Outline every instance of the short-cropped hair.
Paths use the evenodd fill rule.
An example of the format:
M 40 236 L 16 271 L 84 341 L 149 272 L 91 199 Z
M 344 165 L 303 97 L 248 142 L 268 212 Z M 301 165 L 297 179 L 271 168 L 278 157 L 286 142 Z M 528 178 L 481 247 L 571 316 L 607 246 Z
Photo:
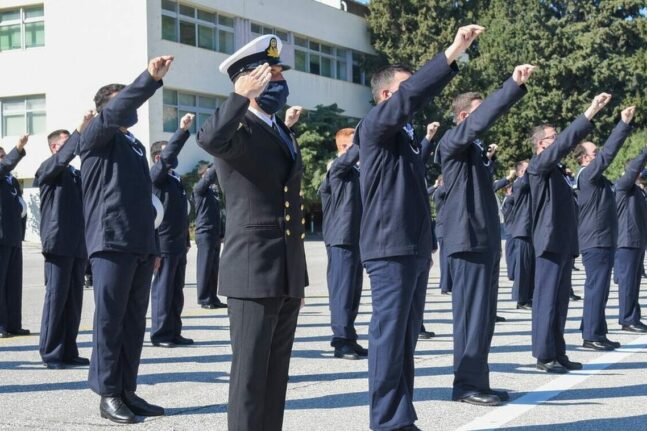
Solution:
M 454 122 L 457 122 L 458 114 L 463 111 L 467 111 L 470 107 L 472 101 L 477 100 L 484 100 L 481 94 L 477 92 L 467 92 L 458 95 L 453 99 L 451 107 L 454 118 Z
M 59 129 L 50 133 L 47 137 L 48 144 L 52 144 L 54 140 L 60 137 L 60 135 L 65 134 L 69 136 L 70 134 L 69 130 L 63 129 Z
M 162 140 L 161 141 L 157 141 L 152 144 L 150 148 L 150 156 L 152 161 L 155 162 L 155 157 L 161 154 L 162 150 L 165 145 L 167 145 L 168 141 Z
M 372 75 L 371 84 L 372 95 L 375 102 L 379 103 L 380 94 L 383 89 L 389 86 L 398 72 L 413 74 L 412 68 L 407 65 L 401 64 L 396 64 L 385 67 Z
M 98 90 L 94 97 L 95 106 L 98 113 L 100 112 L 110 99 L 111 95 L 120 91 L 124 89 L 126 86 L 122 84 L 112 83 L 114 84 L 109 84 L 102 87 Z

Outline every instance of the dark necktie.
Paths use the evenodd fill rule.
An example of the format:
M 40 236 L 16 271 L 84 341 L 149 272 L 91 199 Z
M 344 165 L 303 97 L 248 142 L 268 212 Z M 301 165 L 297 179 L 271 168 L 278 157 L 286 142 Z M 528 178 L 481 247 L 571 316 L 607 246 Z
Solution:
M 295 153 L 292 142 L 291 138 L 279 127 L 278 126 L 276 122 L 272 122 L 272 127 L 275 132 L 279 137 L 282 142 L 286 145 L 293 159 L 295 158 Z

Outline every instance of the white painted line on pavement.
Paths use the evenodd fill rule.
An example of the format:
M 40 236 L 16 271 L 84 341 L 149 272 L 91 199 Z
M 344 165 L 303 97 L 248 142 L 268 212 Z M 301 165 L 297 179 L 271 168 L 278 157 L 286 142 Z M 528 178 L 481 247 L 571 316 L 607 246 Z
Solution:
M 533 391 L 528 393 L 504 406 L 495 408 L 489 413 L 476 419 L 469 423 L 456 429 L 458 431 L 490 430 L 499 428 L 534 408 L 540 404 L 557 396 L 561 393 L 585 381 L 590 377 L 636 353 L 647 353 L 647 335 L 638 338 L 619 349 L 605 354 L 585 364 L 583 370 L 570 372 L 557 378 Z

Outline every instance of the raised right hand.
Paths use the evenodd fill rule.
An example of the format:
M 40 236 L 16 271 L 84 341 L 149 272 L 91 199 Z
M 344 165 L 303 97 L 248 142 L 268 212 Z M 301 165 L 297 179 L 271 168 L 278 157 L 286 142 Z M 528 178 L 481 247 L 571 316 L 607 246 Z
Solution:
M 234 92 L 249 99 L 254 99 L 260 95 L 265 89 L 271 79 L 271 69 L 268 63 L 265 63 L 255 68 L 252 72 L 241 76 L 236 81 L 234 87 Z
M 608 104 L 611 99 L 611 94 L 607 93 L 600 93 L 599 95 L 595 96 L 589 108 L 585 112 L 585 116 L 590 120 L 603 108 Z
M 448 64 L 450 64 L 458 58 L 461 54 L 467 50 L 478 36 L 485 31 L 484 27 L 474 24 L 459 28 L 452 44 L 446 49 L 445 54 L 447 58 Z
M 80 133 L 82 133 L 89 123 L 94 117 L 97 113 L 93 110 L 88 110 L 84 115 L 82 120 L 76 130 Z
M 628 124 L 632 121 L 633 117 L 634 116 L 636 107 L 635 106 L 631 106 L 626 108 L 621 112 L 621 117 L 622 121 Z
M 150 61 L 148 67 L 148 71 L 154 80 L 158 81 L 162 79 L 167 73 L 174 58 L 173 56 L 169 56 L 167 55 L 154 58 Z
M 29 134 L 23 134 L 19 139 L 17 144 L 16 145 L 17 150 L 20 152 L 22 152 L 27 143 L 29 138 Z

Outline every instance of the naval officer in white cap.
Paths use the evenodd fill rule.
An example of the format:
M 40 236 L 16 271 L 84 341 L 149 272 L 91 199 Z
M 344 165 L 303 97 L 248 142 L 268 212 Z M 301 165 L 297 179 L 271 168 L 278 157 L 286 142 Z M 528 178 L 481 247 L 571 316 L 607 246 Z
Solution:
M 214 164 L 225 197 L 227 226 L 221 263 L 219 294 L 228 297 L 231 342 L 233 351 L 228 406 L 228 429 L 238 431 L 281 430 L 290 359 L 301 299 L 308 282 L 304 249 L 305 225 L 300 187 L 303 171 L 301 153 L 290 127 L 299 119 L 300 107 L 289 109 L 284 122 L 275 115 L 286 105 L 289 90 L 282 73 L 289 68 L 280 61 L 281 41 L 276 35 L 265 35 L 253 40 L 222 63 L 219 71 L 228 74 L 234 84 L 234 90 L 220 108 L 203 125 L 197 136 L 199 146 L 214 156 Z

